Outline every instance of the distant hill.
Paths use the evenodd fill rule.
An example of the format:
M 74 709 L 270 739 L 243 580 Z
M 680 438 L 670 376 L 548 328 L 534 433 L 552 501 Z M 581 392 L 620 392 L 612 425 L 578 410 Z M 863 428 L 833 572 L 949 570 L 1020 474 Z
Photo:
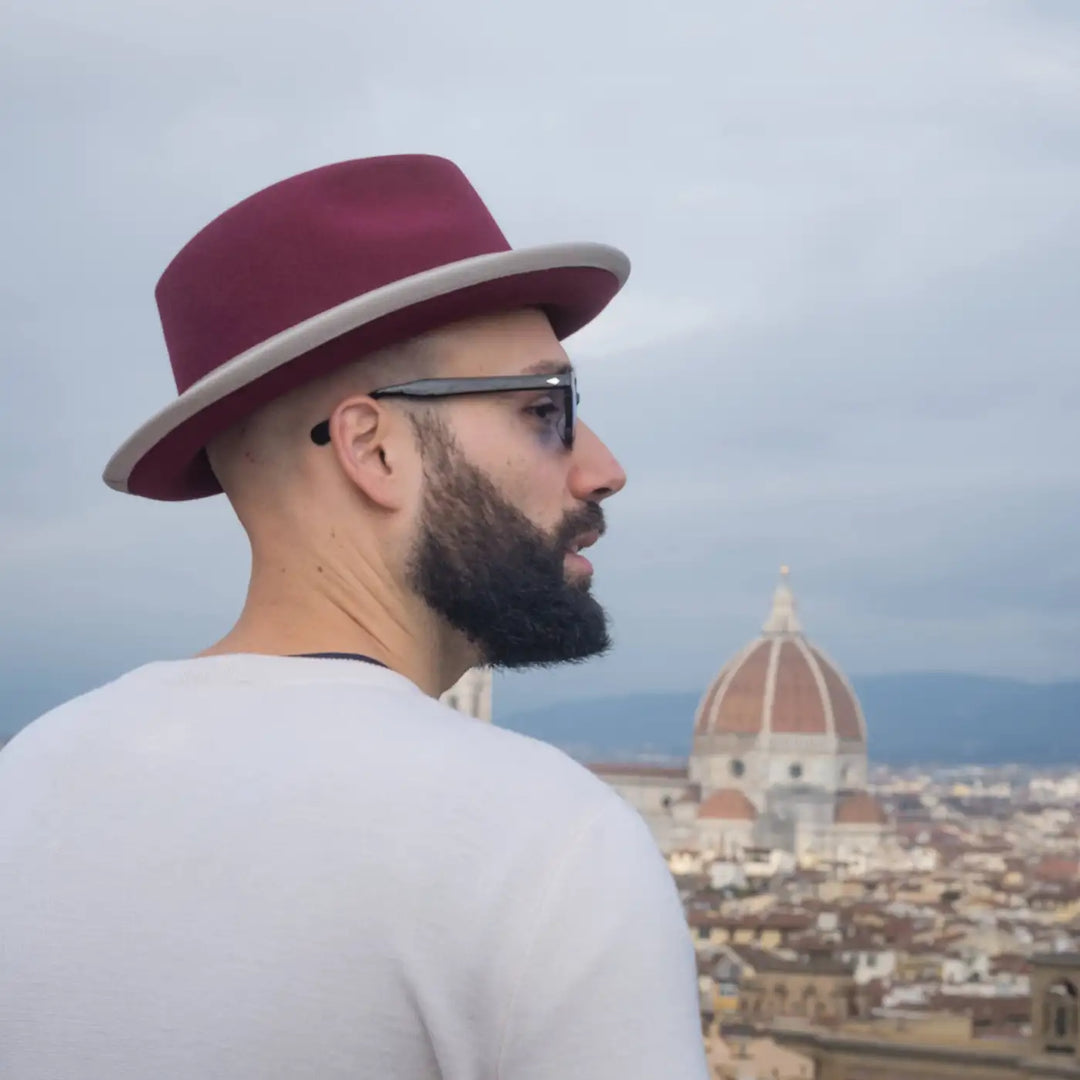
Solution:
M 1080 762 L 1080 681 L 1037 684 L 1008 679 L 943 673 L 916 673 L 861 677 L 852 680 L 867 718 L 870 759 L 896 765 L 916 763 L 1043 764 Z M 640 694 L 579 700 L 498 717 L 498 724 L 557 744 L 576 756 L 595 759 L 685 757 L 689 751 L 693 718 L 700 696 L 697 692 Z
M 1012 762 L 1033 764 L 1080 763 L 1080 681 L 1035 684 L 1017 680 L 957 674 L 910 673 L 852 679 L 867 717 L 870 759 L 886 763 L 999 764 Z M 553 743 L 584 759 L 685 758 L 689 752 L 692 724 L 700 693 L 690 691 L 640 694 L 583 699 L 503 716 L 496 708 L 497 723 Z M 100 674 L 71 667 L 60 678 L 36 671 L 0 668 L 0 742 L 46 708 L 105 680 Z

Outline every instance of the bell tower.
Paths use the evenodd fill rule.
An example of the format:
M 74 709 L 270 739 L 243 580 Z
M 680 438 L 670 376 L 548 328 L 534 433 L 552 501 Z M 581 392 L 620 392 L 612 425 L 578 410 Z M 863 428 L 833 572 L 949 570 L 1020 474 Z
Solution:
M 489 668 L 470 668 L 455 684 L 439 698 L 443 703 L 479 720 L 490 723 L 492 719 L 492 675 Z

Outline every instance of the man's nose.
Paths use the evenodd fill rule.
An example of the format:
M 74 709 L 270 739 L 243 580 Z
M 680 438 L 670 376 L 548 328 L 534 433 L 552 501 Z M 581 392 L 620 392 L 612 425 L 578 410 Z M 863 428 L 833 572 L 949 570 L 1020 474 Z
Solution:
M 576 427 L 572 469 L 570 479 L 571 492 L 579 500 L 589 502 L 597 502 L 621 491 L 626 485 L 627 477 L 620 464 L 608 448 L 588 426 L 578 420 Z

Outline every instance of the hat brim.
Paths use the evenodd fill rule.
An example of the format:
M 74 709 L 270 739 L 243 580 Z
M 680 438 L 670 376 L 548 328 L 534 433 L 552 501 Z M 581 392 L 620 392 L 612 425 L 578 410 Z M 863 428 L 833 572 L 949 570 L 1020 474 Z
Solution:
M 599 243 L 553 245 L 478 256 L 421 273 L 355 298 L 288 329 L 240 354 L 199 380 L 139 428 L 111 457 L 102 476 L 106 484 L 117 491 L 165 501 L 184 501 L 210 496 L 221 492 L 204 449 L 207 444 L 245 416 L 288 391 L 378 349 L 453 322 L 498 311 L 532 307 L 545 310 L 559 339 L 569 336 L 595 318 L 619 291 L 629 275 L 629 259 L 620 251 Z

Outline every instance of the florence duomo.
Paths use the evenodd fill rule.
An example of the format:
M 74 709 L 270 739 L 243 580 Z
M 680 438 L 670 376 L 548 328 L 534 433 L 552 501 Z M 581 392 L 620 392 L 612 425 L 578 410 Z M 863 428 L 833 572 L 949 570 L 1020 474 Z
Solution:
M 802 859 L 848 859 L 873 852 L 887 829 L 887 818 L 875 798 L 867 792 L 866 722 L 854 690 L 836 665 L 805 636 L 798 618 L 787 567 L 783 567 L 762 632 L 724 664 L 701 698 L 694 721 L 690 760 L 682 767 L 611 764 L 593 764 L 592 769 L 620 792 L 646 819 L 663 851 L 694 850 L 723 857 L 738 857 L 750 848 L 782 850 Z

